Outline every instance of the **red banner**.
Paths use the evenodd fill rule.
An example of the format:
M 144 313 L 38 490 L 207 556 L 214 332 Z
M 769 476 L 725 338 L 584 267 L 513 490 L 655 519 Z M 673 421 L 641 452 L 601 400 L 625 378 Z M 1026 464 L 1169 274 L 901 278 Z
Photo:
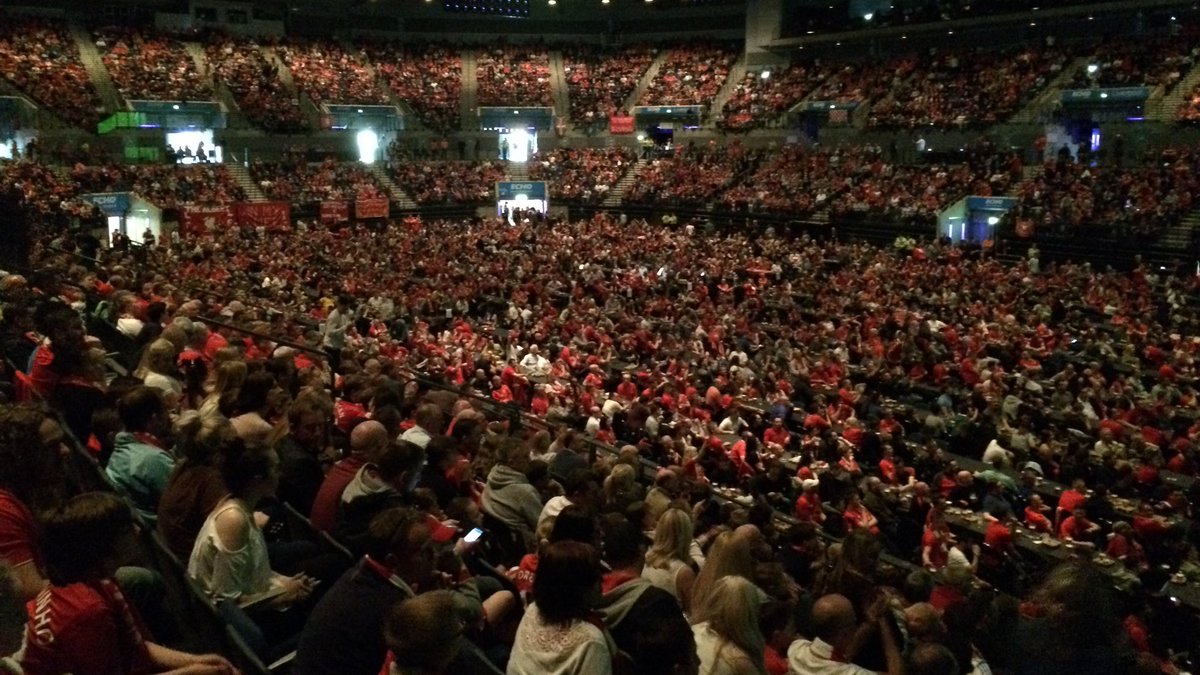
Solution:
M 261 227 L 269 231 L 288 231 L 291 227 L 291 205 L 287 202 L 241 202 L 235 205 L 235 213 L 238 225 L 244 228 L 256 228 Z
M 322 201 L 320 207 L 320 220 L 324 223 L 339 223 L 348 221 L 350 216 L 349 205 L 347 201 Z
M 228 205 L 189 205 L 180 208 L 180 228 L 183 234 L 200 234 L 232 227 L 235 221 L 234 208 Z
M 357 219 L 382 218 L 387 218 L 390 213 L 390 207 L 389 200 L 385 198 L 360 198 L 355 203 L 355 215 Z
M 610 133 L 617 134 L 632 134 L 634 131 L 634 118 L 629 115 L 612 115 L 610 118 Z

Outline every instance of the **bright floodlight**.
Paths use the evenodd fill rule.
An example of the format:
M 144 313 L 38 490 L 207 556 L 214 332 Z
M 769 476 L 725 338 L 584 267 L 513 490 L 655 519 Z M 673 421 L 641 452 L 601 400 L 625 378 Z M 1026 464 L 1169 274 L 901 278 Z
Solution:
M 991 216 L 987 218 L 987 224 L 990 226 L 994 226 L 999 223 L 1000 219 L 995 216 Z
M 770 78 L 770 71 L 768 70 L 763 70 L 760 75 L 761 79 L 766 80 Z
M 379 140 L 377 135 L 372 129 L 365 129 L 357 133 L 356 138 L 356 142 L 359 153 L 359 161 L 365 164 L 373 164 L 376 158 L 376 154 L 379 146 Z
M 873 13 L 867 13 L 863 15 L 863 19 L 868 22 L 870 22 L 873 18 Z
M 1096 64 L 1089 64 L 1087 67 L 1088 74 L 1095 74 L 1099 70 L 1099 66 Z

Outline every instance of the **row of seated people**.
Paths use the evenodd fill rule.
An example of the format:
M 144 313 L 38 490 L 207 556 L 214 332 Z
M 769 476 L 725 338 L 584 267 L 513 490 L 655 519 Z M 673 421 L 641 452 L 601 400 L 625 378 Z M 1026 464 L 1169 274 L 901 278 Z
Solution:
M 150 30 L 123 26 L 107 26 L 96 29 L 93 33 L 97 47 L 117 89 L 128 100 L 140 99 L 161 100 L 210 100 L 213 92 L 182 42 L 171 35 Z
M 900 87 L 893 87 L 889 97 L 873 102 L 866 126 L 873 129 L 910 129 L 920 127 L 954 128 L 987 127 L 1003 122 L 1044 89 L 1052 78 L 1070 62 L 1072 52 L 1051 46 L 1034 46 L 1012 51 L 934 51 L 917 61 L 917 67 Z
M 722 190 L 730 186 L 735 177 L 749 169 L 761 153 L 747 151 L 740 142 L 735 141 L 720 149 L 714 143 L 701 149 L 692 145 L 676 147 L 670 154 L 653 160 L 641 171 L 636 182 L 628 188 L 623 201 L 630 204 L 665 204 L 701 207 L 716 199 Z
M 456 130 L 460 127 L 461 109 L 460 101 L 462 60 L 458 48 L 443 44 L 411 44 L 393 43 L 368 43 L 364 48 L 380 75 L 396 97 L 407 102 L 415 111 L 425 126 L 438 131 Z
M 606 124 L 609 117 L 626 106 L 628 100 L 655 57 L 655 51 L 647 46 L 637 45 L 619 48 L 603 49 L 587 46 L 573 45 L 563 50 L 563 68 L 568 90 L 571 120 L 575 123 L 589 127 Z
M 1036 227 L 1063 234 L 1081 231 L 1097 225 L 1110 227 L 1119 232 L 1155 236 L 1177 223 L 1194 208 L 1193 196 L 1198 187 L 1194 175 L 1197 158 L 1195 149 L 1170 149 L 1148 157 L 1134 166 L 1091 165 L 1073 161 L 1069 154 L 1061 153 L 1044 165 L 1042 174 L 1020 186 L 1020 205 L 1013 216 L 1031 220 Z
M 100 100 L 82 62 L 78 48 L 63 22 L 48 19 L 1 16 L 0 21 L 0 75 L 28 94 L 37 103 L 52 111 L 68 123 L 90 130 L 99 119 L 102 111 Z
M 1195 40 L 1181 35 L 1174 36 L 1133 41 L 1121 41 L 1105 40 L 1087 59 L 1087 65 L 1074 75 L 1071 84 L 1072 88 L 1083 89 L 1094 87 L 1162 87 L 1169 93 L 1196 63 L 1200 48 L 1195 46 Z
M 390 162 L 389 174 L 394 182 L 420 205 L 480 204 L 494 199 L 495 183 L 504 179 L 506 172 L 506 163 L 498 161 L 416 161 L 407 160 Z
M 270 133 L 295 133 L 307 130 L 307 122 L 298 100 L 284 85 L 277 65 L 267 60 L 256 40 L 220 35 L 216 35 L 205 41 L 205 52 L 215 83 L 227 86 L 234 97 L 238 107 L 253 125 Z
M 476 53 L 477 73 L 477 101 L 480 106 L 535 106 L 550 107 L 555 104 L 550 79 L 549 55 L 545 49 L 540 47 L 494 46 Z
M 718 127 L 728 131 L 745 131 L 765 125 L 778 118 L 811 93 L 834 72 L 833 67 L 819 62 L 795 62 L 780 70 L 754 71 L 747 72 L 727 100 L 716 123 Z M 763 72 L 769 73 L 765 78 Z
M 899 57 L 885 62 L 877 61 L 841 64 L 830 77 L 824 80 L 809 97 L 811 100 L 842 102 L 861 102 L 882 100 L 888 92 L 897 88 L 916 70 L 919 61 L 914 57 Z
M 381 395 L 397 361 L 418 364 L 455 382 L 457 377 L 477 391 L 490 391 L 497 401 L 516 402 L 537 414 L 548 414 L 562 405 L 554 397 L 587 397 L 571 401 L 570 406 L 589 415 L 583 432 L 628 441 L 633 456 L 661 457 L 681 468 L 663 474 L 653 490 L 646 493 L 639 525 L 667 538 L 666 529 L 687 528 L 665 505 L 680 497 L 690 506 L 704 501 L 706 479 L 724 485 L 745 481 L 765 502 L 792 497 L 792 478 L 776 469 L 757 474 L 772 453 L 785 454 L 795 447 L 808 482 L 817 474 L 816 487 L 803 486 L 827 498 L 840 473 L 859 478 L 879 459 L 879 483 L 867 482 L 862 494 L 847 492 L 839 523 L 850 531 L 841 559 L 827 560 L 821 547 L 808 548 L 811 538 L 796 537 L 802 555 L 784 568 L 793 580 L 779 576 L 779 554 L 759 542 L 783 543 L 772 536 L 759 508 L 728 510 L 713 523 L 707 507 L 692 509 L 692 529 L 678 553 L 650 566 L 647 578 L 665 577 L 664 590 L 702 616 L 713 577 L 733 574 L 752 579 L 769 597 L 780 599 L 811 591 L 821 598 L 832 589 L 850 596 L 836 600 L 863 613 L 876 604 L 875 594 L 862 591 L 862 579 L 869 584 L 907 586 L 875 567 L 880 547 L 902 552 L 897 521 L 886 521 L 889 507 L 899 510 L 879 484 L 894 485 L 893 492 L 911 484 L 909 506 L 936 514 L 934 503 L 957 506 L 961 499 L 969 508 L 990 501 L 996 521 L 1011 529 L 994 486 L 981 495 L 986 476 L 964 478 L 934 454 L 927 461 L 903 440 L 905 428 L 878 409 L 877 377 L 895 387 L 921 382 L 933 385 L 944 412 L 924 421 L 925 434 L 941 437 L 961 428 L 964 447 L 981 451 L 1006 420 L 1016 428 L 1002 437 L 996 465 L 1036 456 L 1038 474 L 1069 477 L 1092 467 L 1119 469 L 1119 460 L 1131 456 L 1105 436 L 1103 421 L 1115 418 L 1138 424 L 1138 417 L 1125 417 L 1124 397 L 1142 399 L 1141 382 L 1148 377 L 1162 387 L 1150 393 L 1183 409 L 1197 407 L 1194 385 L 1189 384 L 1194 373 L 1186 358 L 1191 348 L 1185 340 L 1166 341 L 1173 348 L 1152 353 L 1148 347 L 1159 343 L 1175 325 L 1147 327 L 1150 334 L 1140 337 L 1139 328 L 1123 320 L 1147 310 L 1148 291 L 1134 281 L 1146 274 L 1097 273 L 1079 266 L 1062 266 L 1034 279 L 1041 294 L 1021 293 L 1028 283 L 1029 270 L 988 261 L 968 262 L 954 259 L 954 250 L 931 245 L 927 257 L 900 258 L 852 244 L 829 244 L 798 247 L 783 238 L 760 237 L 752 248 L 744 234 L 696 235 L 689 232 L 652 227 L 646 223 L 594 222 L 557 225 L 533 247 L 511 236 L 504 225 L 470 230 L 448 223 L 415 231 L 399 228 L 381 233 L 382 237 L 341 237 L 319 232 L 290 235 L 273 242 L 280 254 L 264 264 L 285 267 L 298 264 L 292 254 L 327 247 L 335 269 L 317 273 L 317 278 L 288 282 L 325 284 L 325 299 L 350 279 L 349 270 L 404 250 L 421 251 L 434 288 L 450 289 L 467 282 L 476 294 L 511 298 L 512 308 L 497 315 L 482 305 L 445 326 L 454 330 L 440 331 L 420 323 L 441 316 L 457 295 L 412 294 L 408 282 L 395 286 L 380 278 L 372 290 L 359 290 L 362 309 L 354 309 L 353 301 L 341 300 L 335 314 L 319 309 L 322 301 L 300 294 L 297 300 L 326 321 L 326 334 L 343 329 L 348 333 L 343 351 L 345 380 L 337 404 L 319 404 L 322 411 L 345 409 L 346 428 L 353 424 L 354 404 L 375 410 L 381 425 L 396 417 L 378 413 L 387 405 L 369 403 Z M 1068 632 L 1046 633 L 1050 624 L 1025 624 L 1019 648 L 988 641 L 992 631 L 946 619 L 966 660 L 985 658 L 1020 672 L 1082 668 L 1084 663 L 1120 664 L 1112 659 L 1135 658 L 1132 649 L 1142 650 L 1148 659 L 1166 658 L 1164 646 L 1133 641 L 1128 623 L 1123 627 L 1115 607 L 1107 605 L 1104 577 L 1086 565 L 1069 573 L 1075 577 L 1050 576 L 1058 593 L 1067 586 L 1088 588 L 1089 602 L 1103 603 L 1096 616 L 1106 620 L 1089 623 L 1089 633 L 1102 632 L 1103 647 L 1089 642 L 1083 649 Z M 1047 310 L 1042 328 L 1004 318 L 1007 312 L 1037 312 L 1036 307 L 1058 300 L 1098 307 L 1113 305 L 1113 313 L 1098 312 L 1089 320 L 1110 323 L 1127 338 L 1148 346 L 1144 356 L 1121 360 L 1143 376 L 1114 378 L 1088 366 L 1086 373 L 1063 369 L 1065 376 L 1047 381 L 1037 373 L 1044 364 L 1047 377 L 1060 370 L 1054 359 L 1070 349 L 1067 334 L 1079 335 L 1078 314 L 1064 325 Z M 500 461 L 489 469 L 481 498 L 483 511 L 512 530 L 536 532 L 546 507 L 515 491 L 501 494 L 508 486 L 536 483 L 526 472 L 531 453 L 558 468 L 556 473 L 570 475 L 572 466 L 587 465 L 586 453 L 578 450 L 570 432 L 555 438 L 549 435 L 530 439 L 528 447 L 502 447 L 494 454 Z M 931 531 L 918 535 L 920 553 L 938 573 L 935 592 L 929 593 L 930 578 L 914 585 L 912 601 L 928 601 L 949 617 L 972 595 L 971 579 L 978 553 L 944 534 L 938 515 L 928 518 L 913 516 L 914 523 Z M 681 308 L 665 310 L 698 329 L 677 333 L 675 321 L 647 322 L 640 317 L 663 316 L 663 300 L 675 296 L 672 288 L 650 286 L 623 271 L 636 264 L 651 269 L 664 262 L 677 266 L 697 288 L 712 292 L 695 293 L 701 307 L 722 305 L 747 319 L 690 316 Z M 282 412 L 272 406 L 270 394 L 280 386 L 257 369 L 241 381 L 230 414 L 246 410 L 235 428 L 268 433 L 259 420 L 279 419 Z M 628 287 L 620 326 L 604 320 L 596 299 L 585 300 L 580 314 L 548 311 L 558 299 L 550 292 L 538 293 L 542 280 L 565 276 L 547 287 L 570 287 L 575 278 L 618 299 Z M 1052 408 L 1080 418 L 1085 433 L 1098 434 L 1100 441 L 1079 462 L 1080 447 L 1063 432 L 1035 447 L 1021 416 Z M 505 327 L 522 328 L 526 356 L 520 359 L 490 352 L 489 339 L 477 340 L 471 327 L 476 318 L 490 315 Z M 794 292 L 806 298 L 804 309 L 822 320 L 788 322 L 789 339 L 768 338 L 759 323 L 769 317 L 768 306 Z M 210 264 L 226 267 L 243 254 L 261 248 L 253 233 L 212 233 Z M 456 395 L 431 412 L 415 407 L 406 441 L 438 438 L 452 410 L 459 407 Z M 789 428 L 769 433 L 739 417 L 734 399 L 768 400 Z M 399 327 L 398 315 L 410 332 L 395 334 L 406 349 L 385 355 L 386 340 L 376 331 L 350 330 L 347 315 L 359 316 Z M 183 345 L 197 352 L 211 351 L 216 362 L 222 342 L 190 319 L 187 326 L 172 320 L 176 332 L 184 332 Z M 582 393 L 574 386 L 536 388 L 522 382 L 520 372 L 541 376 L 542 368 L 553 372 L 560 363 L 565 366 L 566 378 L 583 378 Z M 778 660 L 785 650 L 795 672 L 806 672 L 805 656 L 828 664 L 829 652 L 813 654 L 788 638 L 773 646 Z M 753 571 L 708 566 L 724 558 L 723 548 L 739 541 L 750 548 Z M 530 340 L 539 335 L 556 334 L 565 326 L 574 337 L 568 350 L 546 349 L 556 363 L 550 365 Z M 1084 332 L 1086 359 L 1113 360 L 1103 349 L 1121 345 L 1113 334 Z M 1185 433 L 1166 442 L 1160 437 L 1153 451 L 1160 455 L 1195 457 L 1195 441 Z M 622 266 L 603 270 L 577 268 L 574 263 L 584 253 L 602 249 L 623 261 Z M 212 281 L 211 290 L 219 296 L 235 290 L 246 294 L 258 280 L 235 275 Z M 615 478 L 602 497 L 626 512 L 640 500 L 620 489 L 628 478 Z M 535 672 L 547 662 L 527 667 L 526 637 L 519 628 L 509 672 Z M 565 502 L 591 504 L 599 489 L 585 478 L 571 483 Z M 541 568 L 534 569 L 536 559 L 522 560 L 513 574 L 514 583 L 533 583 L 535 601 L 542 602 L 537 589 Z M 324 480 L 314 499 L 313 516 L 319 515 L 315 502 L 346 500 L 346 487 L 359 474 L 343 466 L 341 487 L 322 499 Z M 1086 515 L 1073 515 L 1075 521 L 1062 520 L 1068 537 L 1083 541 L 1095 535 Z M 705 643 L 719 642 L 721 635 L 710 636 L 704 622 L 694 616 L 696 645 L 701 663 L 709 659 Z M 617 359 L 640 363 L 645 372 L 604 376 L 603 367 Z M 403 468 L 420 464 L 404 459 L 412 454 L 386 453 L 387 465 L 400 468 L 394 484 L 403 492 Z M 230 318 L 252 322 L 264 318 L 260 311 L 229 303 Z M 1195 548 L 1163 551 L 1161 546 L 1153 548 L 1166 564 L 1179 565 L 1179 556 L 1195 555 Z M 1170 410 L 1148 405 L 1137 407 L 1138 414 L 1164 425 Z M 850 260 L 849 264 L 826 277 L 814 272 L 829 258 Z M 689 353 L 692 363 L 656 364 L 656 353 Z M 433 473 L 444 481 L 458 461 L 440 454 Z M 692 563 L 689 549 L 692 538 L 700 538 L 701 550 L 713 545 L 704 563 Z M 990 350 L 994 356 L 984 357 L 983 345 L 1025 344 L 1029 352 Z M 567 667 L 570 673 L 609 672 L 593 661 Z M 367 439 L 378 435 L 372 427 L 363 429 L 358 448 L 368 451 L 380 445 Z M 215 392 L 193 386 L 190 405 L 199 406 Z M 771 282 L 756 269 L 777 266 L 787 282 Z M 821 507 L 813 511 L 811 493 L 802 512 L 812 522 L 824 519 Z M 716 431 L 730 432 L 737 442 L 731 446 L 711 442 Z M 856 653 L 841 658 L 880 669 L 869 655 Z M 909 460 L 924 490 L 909 478 L 897 456 Z M 802 425 L 787 417 L 796 405 L 808 411 Z M 926 334 L 920 326 L 930 315 L 943 326 Z M 729 537 L 713 530 L 716 524 L 736 528 L 750 524 Z M 480 356 L 489 361 L 493 377 L 476 372 Z M 499 265 L 516 273 L 512 276 L 480 274 Z M 310 621 L 305 630 L 316 631 L 338 621 Z M 92 285 L 82 268 L 73 281 L 84 288 Z M 830 563 L 836 571 L 824 579 L 812 576 Z M 48 330 L 52 348 L 58 336 L 70 341 L 69 333 Z M 956 369 L 927 369 L 926 364 L 956 363 Z M 268 302 L 287 297 L 289 289 L 280 286 Z M 1029 379 L 1045 382 L 1042 394 L 1027 386 Z M 1147 615 L 1137 612 L 1139 632 L 1146 633 Z M 1187 276 L 1169 281 L 1171 288 L 1186 288 Z M 174 365 L 175 351 L 167 351 L 166 377 Z M 315 373 L 305 382 L 327 382 L 326 373 Z M 270 353 L 271 344 L 254 344 L 255 353 Z M 342 655 L 359 650 L 321 649 L 325 654 Z M 911 298 L 907 309 L 896 310 L 901 295 Z M 1055 428 L 1053 418 L 1038 415 L 1037 422 Z M 532 607 L 524 616 L 521 624 L 537 620 Z M 920 627 L 916 613 L 930 608 L 915 608 L 910 628 Z M 172 388 L 170 381 L 146 377 L 158 386 Z M 1004 547 L 1004 539 L 999 532 L 988 543 Z M 402 422 L 384 435 L 385 443 L 406 423 Z M 1092 290 L 1081 300 L 1075 290 L 1085 285 Z M 690 578 L 679 566 L 699 568 Z M 849 314 L 863 321 L 836 323 Z M 743 285 L 757 279 L 758 287 L 749 292 Z M 994 312 L 981 308 L 981 299 L 986 297 Z M 1150 448 L 1141 445 L 1138 456 L 1149 457 Z M 696 344 L 694 349 L 681 352 L 684 341 Z M 546 551 L 546 561 L 555 561 L 558 554 Z M 848 287 L 861 294 L 850 302 Z M 748 658 L 757 659 L 755 648 L 747 648 Z M 555 537 L 556 525 L 547 525 L 552 541 Z M 1171 373 L 1164 375 L 1161 364 L 1171 364 Z M 406 275 L 406 270 L 387 270 L 391 275 Z M 186 294 L 170 300 L 185 305 Z M 1037 595 L 1043 603 L 1059 596 Z M 295 360 L 296 353 L 283 353 L 284 360 Z M 605 402 L 601 391 L 617 395 Z M 922 495 L 923 490 L 936 491 L 937 497 Z M 846 369 L 846 360 L 863 371 Z M 1144 533 L 1126 542 L 1131 548 Z M 704 274 L 715 271 L 716 278 L 707 281 Z M 843 638 L 827 635 L 835 646 Z M 485 438 L 499 431 L 499 427 L 485 432 Z M 744 279 L 732 273 L 747 269 Z M 1170 388 L 1178 380 L 1178 397 Z M 1095 415 L 1088 425 L 1086 409 Z M 954 283 L 955 294 L 943 292 Z M 1187 510 L 1186 502 L 1171 509 Z M 1055 649 L 1039 648 L 1053 641 Z M 305 661 L 302 637 L 300 662 Z M 611 468 L 612 475 L 629 473 Z M 1164 616 L 1152 624 L 1159 629 Z M 1097 472 L 1090 480 L 1104 480 Z M 395 299 L 390 311 L 385 302 Z M 359 465 L 370 459 L 360 455 Z
M 731 45 L 719 43 L 700 43 L 695 45 L 674 47 L 669 50 L 661 69 L 642 95 L 639 105 L 706 105 L 710 104 L 727 80 L 730 70 L 737 59 L 737 52 Z
M 636 152 L 630 149 L 615 148 L 558 149 L 536 153 L 529 161 L 529 175 L 531 179 L 547 181 L 552 199 L 593 204 L 600 204 L 608 193 L 636 162 Z
M 1200 120 L 1200 84 L 1186 96 L 1176 111 L 1176 121 L 1188 124 L 1193 124 Z
M 122 165 L 110 164 L 101 166 L 76 165 L 71 171 L 70 178 L 82 192 L 133 191 L 162 208 L 170 209 L 189 204 L 228 204 L 246 199 L 245 191 L 240 187 L 225 166 L 210 164 L 172 165 Z
M 288 68 L 297 89 L 318 105 L 325 103 L 384 105 L 388 103 L 388 98 L 380 88 L 359 54 L 352 53 L 335 40 L 289 38 L 276 47 L 276 52 Z
M 362 164 L 327 159 L 319 163 L 311 163 L 302 155 L 290 153 L 279 161 L 253 161 L 249 168 L 250 174 L 268 199 L 289 202 L 296 206 L 309 205 L 328 200 L 352 201 L 358 198 L 370 198 L 386 196 L 386 191 L 375 176 Z

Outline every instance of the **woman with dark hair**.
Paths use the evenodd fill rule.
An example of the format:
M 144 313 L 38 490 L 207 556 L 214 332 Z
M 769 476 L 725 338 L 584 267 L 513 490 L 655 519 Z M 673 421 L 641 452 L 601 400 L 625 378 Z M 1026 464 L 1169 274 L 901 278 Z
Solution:
M 547 545 L 562 541 L 573 541 L 591 544 L 597 544 L 597 523 L 588 510 L 578 505 L 569 505 L 556 518 L 548 538 Z M 508 575 L 521 593 L 528 593 L 532 588 L 539 564 L 540 551 L 524 555 L 517 567 L 509 570 Z
M 60 426 L 38 409 L 30 406 L 1 405 L 0 410 L 0 559 L 10 565 L 17 589 L 22 598 L 31 599 L 41 590 L 45 582 L 43 562 L 40 549 L 40 532 L 34 514 L 62 503 L 68 490 L 62 480 L 63 432 Z
M 122 593 L 113 577 L 132 549 L 135 533 L 132 513 L 128 505 L 114 493 L 91 492 L 79 495 L 45 517 L 45 554 L 51 583 L 38 594 L 26 628 L 24 647 L 14 658 L 27 675 L 57 675 L 68 672 L 78 675 L 138 675 L 158 672 L 173 675 L 231 674 L 238 672 L 221 655 L 194 655 L 176 651 L 148 641 L 141 618 Z
M 541 554 L 532 592 L 534 601 L 527 609 L 518 629 L 507 669 L 507 675 L 607 675 L 612 673 L 613 650 L 606 634 L 598 622 L 593 622 L 591 611 L 600 595 L 601 569 L 599 555 L 592 545 L 574 541 L 563 541 L 549 544 Z
M 275 429 L 270 421 L 276 394 L 282 394 L 273 375 L 265 371 L 258 371 L 249 374 L 239 390 L 235 407 L 235 414 L 231 421 L 238 436 L 249 443 L 272 443 Z

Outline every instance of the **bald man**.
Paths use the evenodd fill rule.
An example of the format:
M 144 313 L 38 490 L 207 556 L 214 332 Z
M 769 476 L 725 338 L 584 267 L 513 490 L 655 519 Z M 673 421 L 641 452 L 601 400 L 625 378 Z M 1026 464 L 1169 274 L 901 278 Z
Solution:
M 888 675 L 901 675 L 904 666 L 897 642 L 891 628 L 883 617 L 886 604 L 880 602 L 870 611 L 879 615 L 870 617 L 860 631 L 853 605 L 846 597 L 838 594 L 830 594 L 822 597 L 815 602 L 812 609 L 811 622 L 815 636 L 813 640 L 797 639 L 788 649 L 789 675 L 870 675 L 874 672 L 864 669 L 849 662 L 856 645 L 862 645 L 868 631 L 879 630 L 889 666 Z
M 350 439 L 351 455 L 335 464 L 326 475 L 313 503 L 310 519 L 314 527 L 321 531 L 331 531 L 336 525 L 342 495 L 345 489 L 365 465 L 378 462 L 389 443 L 388 433 L 382 424 L 373 420 L 367 420 L 354 427 Z

